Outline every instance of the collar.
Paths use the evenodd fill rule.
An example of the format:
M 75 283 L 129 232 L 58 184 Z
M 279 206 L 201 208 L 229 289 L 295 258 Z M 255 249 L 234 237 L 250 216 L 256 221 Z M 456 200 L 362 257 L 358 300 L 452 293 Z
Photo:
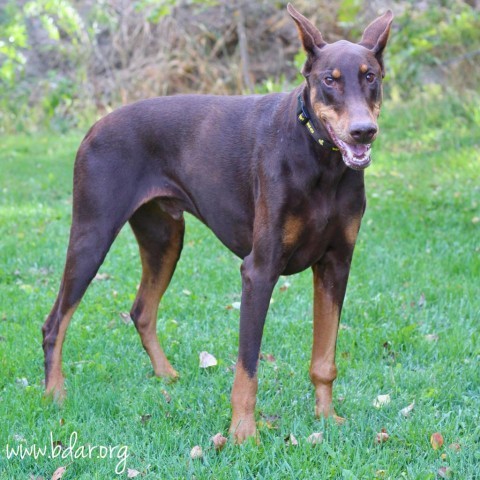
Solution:
M 311 117 L 306 107 L 300 94 L 299 93 L 298 98 L 297 113 L 296 111 L 298 121 L 302 124 L 306 126 L 311 136 L 312 136 L 316 143 L 327 149 L 334 151 L 339 151 L 339 148 L 334 144 L 322 137 L 314 127 L 311 121 Z

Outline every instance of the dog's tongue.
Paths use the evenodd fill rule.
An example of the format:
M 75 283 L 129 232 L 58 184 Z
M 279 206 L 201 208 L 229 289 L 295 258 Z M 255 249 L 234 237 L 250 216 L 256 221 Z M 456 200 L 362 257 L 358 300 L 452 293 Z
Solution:
M 350 151 L 354 156 L 359 157 L 363 156 L 370 149 L 370 145 L 360 144 L 355 145 L 347 144 L 345 142 L 345 146 L 347 146 Z

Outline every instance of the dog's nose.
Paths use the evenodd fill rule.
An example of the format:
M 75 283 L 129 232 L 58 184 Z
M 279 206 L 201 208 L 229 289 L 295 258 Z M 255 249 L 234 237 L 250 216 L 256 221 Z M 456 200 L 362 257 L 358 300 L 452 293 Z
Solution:
M 373 137 L 374 137 L 378 130 L 375 124 L 371 123 L 358 123 L 351 125 L 350 132 L 349 132 L 352 138 L 359 143 L 370 143 Z

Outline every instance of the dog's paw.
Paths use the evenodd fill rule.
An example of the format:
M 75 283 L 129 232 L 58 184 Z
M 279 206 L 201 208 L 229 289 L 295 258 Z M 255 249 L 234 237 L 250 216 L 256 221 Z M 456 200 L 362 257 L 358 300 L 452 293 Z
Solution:
M 236 444 L 240 444 L 246 441 L 247 439 L 252 438 L 256 444 L 260 444 L 254 417 L 253 415 L 251 416 L 247 416 L 240 419 L 233 419 L 230 427 L 229 432 L 232 437 L 233 442 Z

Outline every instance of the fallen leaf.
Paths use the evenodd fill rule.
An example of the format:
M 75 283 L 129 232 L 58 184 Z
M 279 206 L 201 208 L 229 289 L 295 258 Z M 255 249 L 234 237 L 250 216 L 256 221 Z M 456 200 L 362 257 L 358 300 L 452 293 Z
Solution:
M 451 443 L 448 448 L 453 451 L 457 452 L 461 450 L 461 445 L 458 443 Z
M 285 438 L 285 443 L 288 445 L 294 446 L 298 446 L 298 441 L 294 435 L 292 434 L 291 434 Z
M 373 402 L 373 406 L 376 408 L 380 408 L 385 405 L 389 404 L 391 402 L 391 398 L 389 394 L 385 394 L 383 395 L 379 395 L 375 398 Z
M 151 420 L 152 416 L 151 414 L 145 414 L 141 415 L 141 423 L 145 425 L 146 424 Z
M 285 281 L 281 287 L 280 286 L 280 291 L 284 292 L 284 291 L 288 290 L 288 287 L 289 289 L 291 285 L 290 282 L 286 281 L 286 283 Z
M 265 360 L 265 361 L 273 363 L 276 362 L 274 355 L 270 354 L 266 354 L 260 353 L 260 357 L 259 355 L 260 360 Z
M 107 273 L 97 273 L 94 278 L 95 281 L 102 281 L 110 279 L 112 277 Z
M 380 444 L 385 442 L 388 440 L 389 436 L 389 435 L 386 431 L 386 429 L 382 428 L 381 432 L 377 433 L 376 435 L 375 442 L 376 444 Z
M 447 466 L 443 466 L 445 467 L 440 467 L 438 470 L 438 475 L 442 478 L 447 478 L 445 479 L 452 478 L 453 474 L 453 470 L 449 467 Z
M 232 306 L 233 309 L 235 309 L 239 310 L 241 306 L 241 302 L 233 302 L 231 306 Z
M 125 324 L 129 324 L 131 322 L 131 318 L 129 313 L 125 312 L 122 312 L 119 314 L 122 319 L 122 320 Z
M 375 478 L 385 478 L 386 474 L 386 470 L 377 470 L 375 473 Z
M 190 454 L 191 459 L 199 459 L 203 457 L 203 452 L 201 447 L 197 445 L 198 446 L 195 446 L 191 449 Z
M 200 368 L 207 368 L 212 367 L 217 365 L 217 361 L 215 357 L 209 353 L 205 351 L 201 351 L 203 352 L 200 352 L 199 357 L 200 362 L 199 364 Z
M 134 478 L 141 474 L 140 473 L 138 470 L 127 468 L 127 478 Z
M 400 414 L 404 416 L 405 417 L 409 417 L 411 412 L 413 411 L 415 405 L 415 401 L 414 400 L 411 404 L 404 408 L 400 410 Z
M 276 425 L 276 424 L 281 417 L 279 415 L 273 414 L 272 415 L 263 413 L 264 412 L 260 412 L 260 416 L 264 421 L 265 422 L 260 421 L 259 424 L 265 423 L 263 424 L 269 429 L 278 429 L 278 425 Z
M 28 380 L 24 377 L 20 378 L 17 378 L 16 381 L 17 384 L 23 387 L 27 387 L 29 384 Z
M 417 303 L 418 307 L 422 308 L 423 307 L 426 305 L 426 298 L 424 293 L 421 293 L 420 297 Z
M 436 432 L 431 435 L 430 440 L 431 445 L 434 450 L 437 450 L 443 446 L 444 440 L 442 434 L 438 432 Z
M 227 438 L 225 437 L 219 432 L 211 438 L 212 443 L 213 442 L 215 450 L 220 451 L 224 448 L 227 442 Z
M 424 337 L 427 341 L 432 342 L 438 341 L 439 337 L 437 334 L 426 334 Z
M 161 392 L 166 402 L 169 403 L 171 402 L 171 397 L 169 393 L 164 389 L 162 389 Z
M 186 289 L 185 288 L 182 292 L 184 295 L 189 296 L 193 293 L 190 290 Z
M 66 467 L 63 466 L 56 469 L 51 478 L 51 480 L 60 480 L 66 471 Z
M 323 439 L 323 432 L 314 432 L 307 438 L 307 442 L 313 445 L 319 444 L 322 443 Z

